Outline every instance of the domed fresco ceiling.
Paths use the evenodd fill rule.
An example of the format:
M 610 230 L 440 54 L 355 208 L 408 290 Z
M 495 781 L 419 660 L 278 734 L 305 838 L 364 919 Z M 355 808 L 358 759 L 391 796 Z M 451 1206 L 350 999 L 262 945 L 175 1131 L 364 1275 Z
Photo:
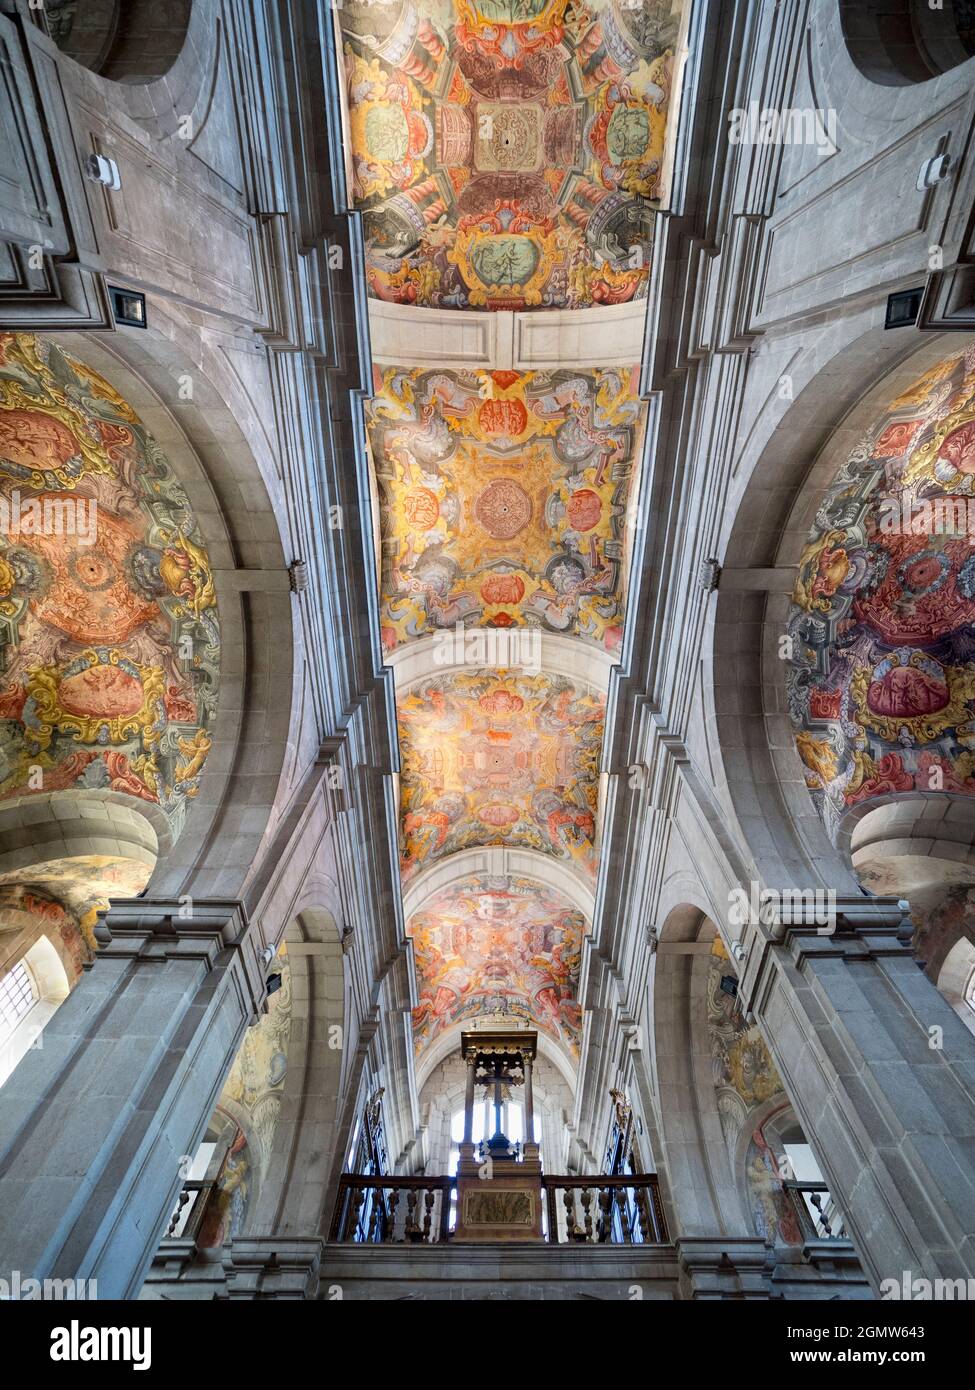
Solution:
M 159 808 L 173 840 L 181 832 L 188 804 L 198 791 L 216 705 L 220 646 L 215 595 L 209 563 L 185 494 L 161 451 L 126 401 L 98 373 L 49 342 L 29 335 L 0 334 L 0 633 L 3 667 L 0 689 L 0 805 L 34 797 L 91 798 Z M 31 881 L 77 909 L 79 896 L 98 900 L 140 892 L 151 871 L 151 856 L 95 856 L 39 864 Z M 15 891 L 4 874 L 0 891 Z
M 624 526 L 635 452 L 643 437 L 645 409 L 637 394 L 636 369 L 549 373 L 413 371 L 395 368 L 376 375 L 376 395 L 368 408 L 370 442 L 381 496 L 383 644 L 388 652 L 411 638 L 456 626 L 532 627 L 580 638 L 614 652 L 622 637 Z
M 603 697 L 560 676 L 484 670 L 473 673 L 446 674 L 426 680 L 399 700 L 402 823 L 401 872 L 405 883 L 420 869 L 456 851 L 489 844 L 533 849 L 578 867 L 588 878 L 596 875 L 595 830 L 598 766 L 605 709 Z
M 449 1026 L 487 1014 L 504 1016 L 541 1029 L 573 1055 L 578 1055 L 582 1013 L 576 1000 L 585 918 L 560 894 L 524 877 L 472 875 L 436 894 L 408 923 L 408 933 L 413 939 L 420 1001 L 413 1013 L 414 1042 L 418 1052 Z
M 887 413 L 851 455 L 826 494 L 800 564 L 789 625 L 793 648 L 789 682 L 790 710 L 808 785 L 828 828 L 835 837 L 845 808 L 878 797 L 921 792 L 975 793 L 975 348 L 941 361 L 889 405 Z
M 664 150 L 682 8 L 678 0 L 589 0 L 345 0 L 338 10 L 343 36 L 354 201 L 364 214 L 369 294 L 393 302 L 441 308 L 480 309 L 569 308 L 621 303 L 646 295 L 653 238 L 653 209 L 666 193 Z

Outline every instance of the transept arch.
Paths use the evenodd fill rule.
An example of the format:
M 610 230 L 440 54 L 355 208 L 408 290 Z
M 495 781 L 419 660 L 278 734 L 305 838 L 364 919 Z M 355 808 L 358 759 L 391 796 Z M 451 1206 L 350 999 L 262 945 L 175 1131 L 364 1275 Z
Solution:
M 209 557 L 189 499 L 164 450 L 125 397 L 91 365 L 48 339 L 29 334 L 3 334 L 0 370 L 0 513 L 4 687 L 0 712 L 0 889 L 11 906 L 56 904 L 75 918 L 86 951 L 94 950 L 94 923 L 110 897 L 135 897 L 146 887 L 160 851 L 168 852 L 181 836 L 213 741 L 219 693 L 221 638 L 216 594 Z
M 791 377 L 794 398 L 786 401 L 739 489 L 721 560 L 725 570 L 765 569 L 771 583 L 750 590 L 719 585 L 714 611 L 707 688 L 713 688 L 713 718 L 726 798 L 735 811 L 756 878 L 769 885 L 828 886 L 840 891 L 858 891 L 845 839 L 828 835 L 809 798 L 802 759 L 796 751 L 785 691 L 785 670 L 791 595 L 804 547 L 825 493 L 852 449 L 857 448 L 889 402 L 960 344 L 957 334 L 931 334 L 905 343 L 868 321 L 843 342 L 825 341 L 820 356 Z
M 970 6 L 962 0 L 948 0 L 942 5 L 931 5 L 928 0 L 838 0 L 844 38 L 851 58 L 861 73 L 871 81 L 885 87 L 908 86 L 928 81 L 950 71 L 975 55 L 975 24 Z
M 242 429 L 241 421 L 252 423 L 253 406 L 220 352 L 209 351 L 173 306 L 152 303 L 151 324 L 146 331 L 114 334 L 110 340 L 91 334 L 44 335 L 63 350 L 79 353 L 130 402 L 162 447 L 191 503 L 209 554 L 225 649 L 239 654 L 224 668 L 213 730 L 209 772 L 189 810 L 190 829 L 160 862 L 151 885 L 156 894 L 178 896 L 195 869 L 219 876 L 219 893 L 238 897 L 263 835 L 272 824 L 277 780 L 288 773 L 296 754 L 291 739 L 294 688 L 295 614 L 286 575 L 290 557 L 282 522 L 285 512 L 272 459 L 256 450 L 264 435 L 261 427 Z M 222 808 L 232 789 L 265 818 L 260 829 L 228 822 Z M 259 762 L 243 751 L 247 742 L 261 747 Z M 273 652 L 265 635 L 274 631 Z M 244 586 L 234 572 L 246 571 Z

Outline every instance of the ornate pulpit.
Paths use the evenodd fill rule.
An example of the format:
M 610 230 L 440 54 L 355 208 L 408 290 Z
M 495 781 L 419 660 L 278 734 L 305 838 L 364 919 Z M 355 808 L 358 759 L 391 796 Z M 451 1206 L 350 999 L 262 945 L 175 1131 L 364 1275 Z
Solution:
M 460 1049 L 467 1068 L 464 1134 L 460 1149 L 457 1178 L 458 1215 L 453 1241 L 542 1241 L 541 1163 L 534 1133 L 532 1066 L 537 1050 L 537 1032 L 491 1030 L 463 1032 Z M 524 1140 L 520 1145 L 512 1143 L 502 1130 L 503 1106 L 517 1088 L 523 1092 Z M 477 1087 L 487 1088 L 494 1117 L 494 1133 L 476 1147 L 473 1141 L 473 1120 Z

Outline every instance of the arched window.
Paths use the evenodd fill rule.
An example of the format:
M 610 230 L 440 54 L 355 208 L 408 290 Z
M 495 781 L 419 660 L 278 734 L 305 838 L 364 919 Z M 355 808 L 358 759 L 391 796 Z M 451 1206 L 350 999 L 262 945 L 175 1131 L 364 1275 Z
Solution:
M 24 956 L 0 977 L 0 1087 L 6 1081 L 28 1050 L 36 1043 L 46 1023 L 69 992 L 69 981 L 63 965 L 53 945 L 45 936 L 31 946 Z
M 162 77 L 173 66 L 185 43 L 193 0 L 167 0 L 165 7 L 156 0 L 86 0 L 79 5 L 76 0 L 47 0 L 43 10 L 49 33 L 59 48 L 83 66 L 106 78 L 129 83 L 147 83 Z
M 973 969 L 970 975 L 965 989 L 964 998 L 965 1002 L 969 1009 L 975 1012 L 975 969 Z
M 970 0 L 945 0 L 937 7 L 928 0 L 840 0 L 841 25 L 850 56 L 863 75 L 881 86 L 904 86 L 924 82 L 950 71 L 975 54 L 975 8 Z

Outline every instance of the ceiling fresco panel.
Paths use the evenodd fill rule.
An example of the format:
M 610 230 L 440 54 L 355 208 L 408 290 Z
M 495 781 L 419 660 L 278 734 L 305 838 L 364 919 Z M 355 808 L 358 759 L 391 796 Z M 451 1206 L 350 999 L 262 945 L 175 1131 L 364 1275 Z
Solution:
M 612 653 L 619 648 L 623 629 L 626 516 L 635 458 L 643 438 L 645 409 L 637 394 L 636 369 L 515 373 L 391 368 L 376 374 L 376 395 L 368 408 L 369 437 L 380 493 L 382 548 L 382 633 L 385 650 L 392 651 L 411 639 L 456 626 L 531 627 L 582 639 Z
M 419 1003 L 413 1013 L 414 1044 L 418 1053 L 450 1026 L 482 1017 L 505 1017 L 542 1030 L 577 1058 L 581 1031 L 581 1011 L 577 998 L 582 942 L 587 920 L 558 892 L 531 879 L 510 875 L 473 875 L 439 893 L 409 921 L 407 930 L 413 941 L 418 981 Z
M 573 308 L 622 303 L 647 294 L 655 209 L 665 193 L 665 145 L 681 20 L 679 0 L 622 0 L 591 4 L 576 0 L 346 0 L 341 9 L 354 202 L 364 213 L 369 294 L 387 301 L 429 307 L 467 309 Z
M 21 799 L 44 797 L 58 803 L 62 815 L 84 798 L 107 798 L 135 809 L 158 808 L 175 842 L 200 784 L 217 708 L 220 638 L 213 574 L 189 501 L 167 458 L 126 401 L 93 369 L 40 336 L 0 332 L 0 810 L 13 816 Z M 155 855 L 131 850 L 129 858 L 86 854 L 34 863 L 30 883 L 79 912 L 87 931 L 97 903 L 142 891 Z M 4 874 L 1 894 L 6 902 L 25 875 Z
M 604 696 L 556 675 L 485 671 L 430 677 L 398 700 L 401 759 L 401 872 L 405 883 L 424 867 L 454 852 L 479 846 L 500 845 L 530 849 L 555 857 L 593 879 L 596 869 L 595 830 L 599 758 L 605 711 Z

